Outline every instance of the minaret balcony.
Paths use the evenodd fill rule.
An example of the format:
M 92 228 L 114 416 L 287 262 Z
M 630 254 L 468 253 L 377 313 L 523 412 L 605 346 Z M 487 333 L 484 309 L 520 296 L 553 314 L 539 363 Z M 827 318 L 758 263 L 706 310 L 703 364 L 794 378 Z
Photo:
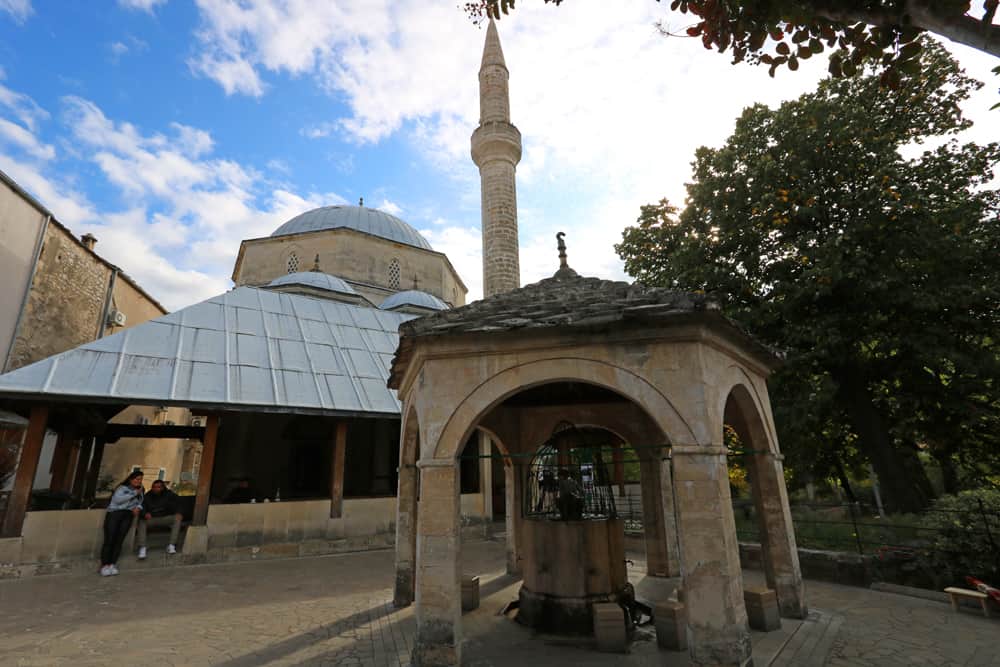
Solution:
M 487 162 L 499 159 L 506 160 L 516 165 L 521 157 L 521 135 L 518 129 L 510 123 L 502 121 L 482 123 L 472 134 L 471 142 L 472 146 L 471 150 L 472 158 L 477 166 L 481 166 Z

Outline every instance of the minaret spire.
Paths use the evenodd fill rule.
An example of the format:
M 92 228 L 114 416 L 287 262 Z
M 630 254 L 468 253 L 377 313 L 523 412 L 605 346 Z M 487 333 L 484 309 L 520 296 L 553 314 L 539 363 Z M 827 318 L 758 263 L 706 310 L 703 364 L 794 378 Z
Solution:
M 472 159 L 480 170 L 482 197 L 483 287 L 485 297 L 515 289 L 520 286 L 515 172 L 521 156 L 521 139 L 519 131 L 510 121 L 508 80 L 509 76 L 495 22 L 491 19 L 488 25 L 479 75 L 480 93 L 480 122 L 472 137 Z

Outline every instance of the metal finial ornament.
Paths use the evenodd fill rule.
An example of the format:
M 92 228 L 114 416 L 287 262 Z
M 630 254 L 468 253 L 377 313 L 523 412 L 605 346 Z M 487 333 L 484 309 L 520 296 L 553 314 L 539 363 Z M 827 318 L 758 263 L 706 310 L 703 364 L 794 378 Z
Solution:
M 557 247 L 559 251 L 560 268 L 568 268 L 566 249 L 566 246 L 564 241 L 565 233 L 559 231 L 556 235 L 557 241 Z
M 314 272 L 319 272 L 321 271 L 319 261 L 319 254 L 316 254 L 314 261 L 314 264 L 311 270 Z
M 364 201 L 363 197 L 360 197 L 359 200 L 359 207 L 363 207 L 364 205 Z

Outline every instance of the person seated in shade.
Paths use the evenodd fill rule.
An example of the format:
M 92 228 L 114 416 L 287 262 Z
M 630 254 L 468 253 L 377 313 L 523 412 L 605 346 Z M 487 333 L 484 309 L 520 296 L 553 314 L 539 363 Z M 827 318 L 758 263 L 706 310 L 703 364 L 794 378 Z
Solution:
M 137 534 L 138 548 L 138 559 L 145 559 L 147 555 L 147 526 L 171 526 L 170 540 L 166 550 L 168 554 L 175 554 L 182 520 L 182 515 L 179 510 L 178 496 L 167 488 L 165 483 L 161 480 L 156 480 L 144 497 L 140 513 Z

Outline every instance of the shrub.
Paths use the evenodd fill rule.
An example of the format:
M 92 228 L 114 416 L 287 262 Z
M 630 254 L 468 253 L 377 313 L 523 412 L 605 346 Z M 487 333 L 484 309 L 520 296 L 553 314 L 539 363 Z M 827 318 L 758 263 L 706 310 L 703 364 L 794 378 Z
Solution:
M 945 570 L 953 581 L 960 582 L 967 574 L 996 585 L 1000 580 L 1000 491 L 992 489 L 978 489 L 939 498 L 925 516 L 923 520 L 927 527 L 937 531 L 930 552 L 924 557 L 930 561 L 930 565 Z

